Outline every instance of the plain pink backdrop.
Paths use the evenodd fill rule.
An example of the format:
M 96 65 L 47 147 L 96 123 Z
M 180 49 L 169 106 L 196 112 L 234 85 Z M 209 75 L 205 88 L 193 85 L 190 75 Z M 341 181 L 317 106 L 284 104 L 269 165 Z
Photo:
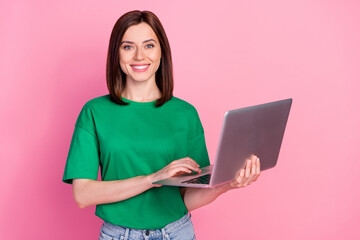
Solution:
M 79 209 L 73 200 L 71 186 L 61 182 L 68 150 L 76 119 L 83 105 L 87 100 L 107 93 L 105 78 L 105 66 L 108 41 L 114 23 L 122 14 L 133 9 L 150 10 L 157 14 L 166 29 L 173 53 L 175 84 L 174 95 L 191 103 L 197 108 L 204 127 L 209 154 L 213 162 L 224 112 L 227 110 L 290 97 L 294 100 L 277 166 L 262 173 L 258 181 L 247 187 L 226 193 L 211 204 L 193 212 L 193 219 L 198 239 L 360 239 L 359 223 L 360 217 L 359 169 L 360 75 L 360 5 L 358 1 L 305 1 L 301 0 L 213 1 L 93 1 L 15 1 L 0 2 L 0 104 L 1 108 L 0 173 L 0 235 L 8 239 L 97 239 L 101 222 L 94 214 L 94 207 Z

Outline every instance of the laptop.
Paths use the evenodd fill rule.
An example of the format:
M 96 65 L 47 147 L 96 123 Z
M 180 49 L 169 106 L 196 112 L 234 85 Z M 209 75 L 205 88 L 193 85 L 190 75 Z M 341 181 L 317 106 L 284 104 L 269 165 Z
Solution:
M 275 167 L 277 162 L 292 102 L 292 98 L 283 100 L 243 108 L 226 111 L 224 118 L 220 137 L 215 158 L 214 164 L 202 168 L 200 173 L 195 172 L 183 174 L 166 179 L 154 182 L 154 184 L 176 186 L 203 188 L 210 188 L 232 181 L 236 177 L 239 170 L 245 167 L 246 161 L 253 154 L 259 157 L 262 171 Z

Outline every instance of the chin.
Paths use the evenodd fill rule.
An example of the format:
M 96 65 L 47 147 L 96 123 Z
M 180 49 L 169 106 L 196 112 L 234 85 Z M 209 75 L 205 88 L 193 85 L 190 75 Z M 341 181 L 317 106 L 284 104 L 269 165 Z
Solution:
M 150 80 L 150 78 L 133 78 L 133 81 L 138 82 L 144 82 Z
M 150 80 L 152 76 L 132 76 L 132 78 L 135 82 L 136 81 L 142 82 Z

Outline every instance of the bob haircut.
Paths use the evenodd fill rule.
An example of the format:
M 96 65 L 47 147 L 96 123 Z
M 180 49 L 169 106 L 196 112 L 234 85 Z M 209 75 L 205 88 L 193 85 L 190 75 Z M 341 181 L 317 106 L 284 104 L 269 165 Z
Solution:
M 156 15 L 149 11 L 143 11 L 135 10 L 126 13 L 118 19 L 113 28 L 110 38 L 107 58 L 106 71 L 106 79 L 111 101 L 112 101 L 121 105 L 128 105 L 129 103 L 124 102 L 121 97 L 126 84 L 126 74 L 121 69 L 119 62 L 119 47 L 124 34 L 129 27 L 144 22 L 150 25 L 159 40 L 161 49 L 161 58 L 159 67 L 155 74 L 155 78 L 156 84 L 161 92 L 161 97 L 155 103 L 156 107 L 160 107 L 165 103 L 172 98 L 173 94 L 173 86 L 174 88 L 172 61 L 170 46 L 164 29 L 160 21 Z

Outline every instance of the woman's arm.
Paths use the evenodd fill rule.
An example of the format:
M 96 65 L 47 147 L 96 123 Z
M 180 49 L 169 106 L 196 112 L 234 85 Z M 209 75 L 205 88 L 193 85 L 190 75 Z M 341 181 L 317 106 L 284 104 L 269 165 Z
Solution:
M 257 180 L 260 174 L 260 160 L 256 156 L 252 156 L 252 159 L 247 161 L 245 168 L 240 170 L 238 174 L 238 177 L 234 179 L 234 181 L 212 188 L 180 188 L 181 194 L 188 211 L 194 210 L 208 204 L 212 202 L 218 197 L 222 194 L 232 189 L 243 187 L 248 185 Z
M 162 169 L 150 175 L 140 176 L 122 180 L 106 181 L 98 181 L 90 179 L 73 179 L 73 192 L 74 198 L 78 206 L 81 208 L 97 204 L 103 204 L 121 201 L 137 195 L 153 187 L 159 187 L 162 185 L 154 185 L 153 182 L 168 178 L 184 172 L 191 173 L 191 170 L 195 171 L 199 171 L 199 166 L 195 161 L 190 158 L 184 158 L 173 161 Z
M 124 200 L 139 194 L 153 187 L 149 176 L 138 176 L 131 178 L 122 180 L 106 181 L 98 181 L 90 179 L 73 179 L 73 192 L 74 198 L 77 204 L 81 208 L 85 208 L 85 207 L 97 204 L 102 204 L 120 201 Z
M 223 186 L 223 188 L 218 187 L 212 188 L 180 188 L 180 191 L 183 198 L 185 204 L 189 212 L 206 205 L 209 204 L 222 194 L 226 192 L 231 189 L 231 188 L 224 184 L 227 187 Z

